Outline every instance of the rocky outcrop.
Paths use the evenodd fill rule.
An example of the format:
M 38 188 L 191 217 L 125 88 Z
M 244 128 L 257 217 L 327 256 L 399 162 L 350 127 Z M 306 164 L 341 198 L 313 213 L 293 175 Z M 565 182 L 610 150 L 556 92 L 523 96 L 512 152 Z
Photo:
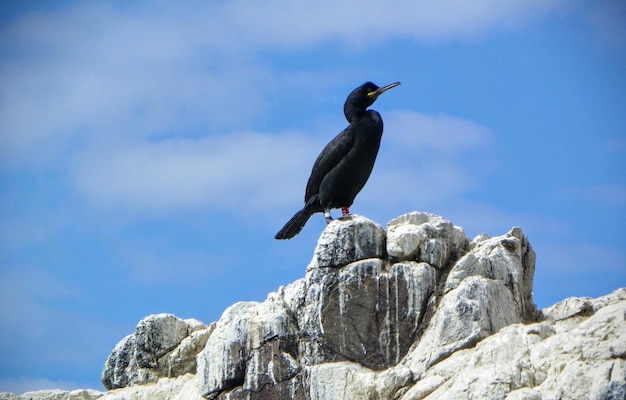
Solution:
M 433 313 L 441 289 L 438 284 L 448 267 L 470 248 L 470 242 L 459 228 L 436 216 L 415 213 L 391 222 L 392 226 L 402 231 L 403 247 L 391 263 L 387 255 L 389 246 L 384 229 L 366 218 L 355 216 L 346 220 L 334 221 L 322 234 L 304 278 L 271 294 L 264 303 L 238 303 L 225 312 L 199 358 L 199 378 L 203 396 L 210 398 L 310 398 L 311 386 L 325 369 L 317 367 L 327 363 L 350 362 L 372 371 L 381 371 L 398 364 L 422 334 L 425 318 Z M 412 374 L 406 373 L 403 380 L 404 385 L 409 382 Z M 425 262 L 437 258 L 436 266 Z M 345 370 L 349 374 L 356 373 L 352 367 Z
M 264 302 L 242 302 L 229 307 L 218 321 L 208 326 L 192 320 L 181 320 L 171 315 L 150 316 L 140 322 L 134 334 L 120 341 L 105 364 L 102 379 L 109 393 L 65 393 L 67 397 L 31 397 L 45 399 L 229 399 L 395 399 L 408 400 L 431 399 L 623 399 L 626 394 L 626 288 L 599 299 L 571 298 L 539 312 L 531 295 L 536 256 L 520 228 L 514 228 L 502 236 L 468 239 L 461 228 L 442 218 L 427 213 L 411 213 L 392 220 L 386 229 L 360 216 L 332 222 L 321 235 L 304 277 L 270 294 Z
M 137 325 L 135 332 L 121 340 L 116 346 L 106 361 L 102 374 L 101 380 L 106 389 L 114 389 L 157 382 L 161 378 L 168 378 L 196 372 L 196 355 L 201 351 L 212 331 L 214 326 L 208 327 L 196 320 L 183 320 L 171 314 L 159 314 L 146 317 Z
M 596 306 L 591 313 L 583 316 L 578 314 L 579 307 L 571 307 L 566 303 L 579 303 L 572 298 L 543 311 L 548 319 L 532 324 L 514 324 L 503 328 L 497 333 L 479 342 L 473 347 L 456 352 L 425 370 L 414 385 L 401 396 L 401 400 L 436 399 L 467 399 L 474 398 L 497 399 L 595 399 L 602 400 L 626 398 L 626 390 L 624 360 L 626 356 L 626 289 L 620 289 L 612 294 L 596 300 L 585 299 Z M 555 307 L 559 310 L 556 321 L 552 313 Z M 610 393 L 622 395 L 616 397 Z

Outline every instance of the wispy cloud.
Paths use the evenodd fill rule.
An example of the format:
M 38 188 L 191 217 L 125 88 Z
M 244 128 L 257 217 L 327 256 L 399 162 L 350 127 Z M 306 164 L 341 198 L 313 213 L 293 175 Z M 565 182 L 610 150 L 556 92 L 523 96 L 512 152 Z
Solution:
M 577 201 L 584 200 L 585 202 L 592 203 L 592 207 L 610 207 L 620 209 L 626 208 L 626 185 L 615 183 L 607 183 L 605 184 L 561 186 L 554 189 L 554 196 L 562 201 Z
M 171 209 L 204 209 L 227 210 L 241 209 L 270 211 L 285 206 L 297 207 L 301 204 L 303 188 L 314 160 L 323 145 L 310 135 L 300 132 L 264 133 L 241 132 L 232 134 L 197 138 L 182 138 L 104 143 L 83 151 L 72 164 L 72 176 L 76 189 L 94 206 L 149 212 Z M 401 186 L 407 198 L 417 191 L 430 202 L 456 194 L 475 186 L 480 171 L 468 171 L 465 158 L 468 152 L 487 151 L 492 133 L 486 128 L 469 120 L 443 115 L 427 115 L 406 110 L 385 114 L 386 131 L 377 173 L 377 193 L 391 193 Z M 386 196 L 381 196 L 382 203 L 390 200 Z
M 408 110 L 402 111 L 393 111 L 385 114 L 385 129 L 388 133 L 384 136 L 386 141 L 415 154 L 423 154 L 435 151 L 446 153 L 453 153 L 481 148 L 485 149 L 491 142 L 492 133 L 490 129 L 475 122 L 466 119 L 444 114 L 431 115 Z
M 233 26 L 244 43 L 257 43 L 263 46 L 287 48 L 306 46 L 322 41 L 336 40 L 352 46 L 364 46 L 369 43 L 396 37 L 407 37 L 419 40 L 466 37 L 497 27 L 509 27 L 526 19 L 554 8 L 561 1 L 526 1 L 522 3 L 506 3 L 489 0 L 468 3 L 456 0 L 440 1 L 408 1 L 404 0 L 382 3 L 374 1 L 354 1 L 342 2 L 324 1 L 313 4 L 304 2 L 285 2 L 276 0 L 257 5 L 251 5 L 244 1 L 229 2 L 218 14 L 227 26 Z M 282 16 L 277 21 L 276 15 Z
M 469 191 L 480 186 L 488 170 L 484 165 L 488 165 L 487 161 L 492 141 L 492 131 L 486 127 L 466 119 L 443 114 L 431 115 L 408 110 L 385 113 L 385 132 L 377 165 L 367 189 L 368 198 L 375 199 L 375 204 L 379 207 L 397 203 L 409 207 L 417 206 L 426 209 L 450 200 L 460 198 Z M 419 205 L 405 203 L 419 201 Z
M 129 15 L 106 6 L 82 4 L 59 14 L 30 16 L 3 31 L 7 59 L 0 66 L 3 78 L 0 82 L 0 92 L 5 100 L 0 105 L 2 155 L 4 160 L 33 163 L 53 152 L 67 149 L 69 141 L 90 141 L 94 136 L 117 137 L 145 137 L 168 134 L 181 134 L 209 127 L 236 126 L 264 112 L 259 82 L 270 81 L 261 65 L 251 67 L 237 59 L 219 58 L 219 53 L 205 50 L 204 36 L 178 18 L 166 23 L 162 15 L 146 12 Z
M 123 270 L 135 284 L 147 287 L 159 287 L 165 290 L 175 287 L 185 287 L 189 289 L 199 284 L 218 280 L 228 271 L 227 267 L 233 256 L 229 258 L 215 249 L 192 249 L 179 243 L 172 245 L 170 237 L 166 234 L 160 235 L 154 232 L 152 237 L 143 237 L 141 241 L 121 244 L 117 252 Z M 188 242 L 192 241 L 191 237 Z
M 135 210 L 159 210 L 177 208 L 214 208 L 219 210 L 245 207 L 253 209 L 278 207 L 297 183 L 297 176 L 304 170 L 312 157 L 313 139 L 301 133 L 286 133 L 271 135 L 250 132 L 206 137 L 197 139 L 175 139 L 118 143 L 112 146 L 95 147 L 82 152 L 73 164 L 72 176 L 77 189 L 94 206 L 119 207 Z
M 404 37 L 419 40 L 437 38 L 458 38 L 525 20 L 528 16 L 544 13 L 557 6 L 561 1 L 528 1 L 521 3 L 483 1 L 470 3 L 451 1 L 397 1 L 392 3 L 327 1 L 315 5 L 274 1 L 256 4 L 241 1 L 185 6 L 164 3 L 148 6 L 135 4 L 124 7 L 100 3 L 78 3 L 46 13 L 32 13 L 2 28 L 0 42 L 5 58 L 0 64 L 0 92 L 4 100 L 0 104 L 0 145 L 3 162 L 21 165 L 48 161 L 94 136 L 119 137 L 145 137 L 202 131 L 214 127 L 242 128 L 250 118 L 263 117 L 269 99 L 283 77 L 267 66 L 259 56 L 264 51 L 280 49 L 302 50 L 326 41 L 350 44 L 351 51 L 374 40 Z

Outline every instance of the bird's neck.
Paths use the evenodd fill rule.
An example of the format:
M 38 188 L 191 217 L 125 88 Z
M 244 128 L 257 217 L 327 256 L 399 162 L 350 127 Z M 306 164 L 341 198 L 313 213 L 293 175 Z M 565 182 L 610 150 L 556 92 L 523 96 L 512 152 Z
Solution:
M 366 110 L 367 109 L 354 107 L 350 105 L 346 105 L 345 107 L 344 105 L 344 114 L 348 122 L 351 123 L 366 114 Z

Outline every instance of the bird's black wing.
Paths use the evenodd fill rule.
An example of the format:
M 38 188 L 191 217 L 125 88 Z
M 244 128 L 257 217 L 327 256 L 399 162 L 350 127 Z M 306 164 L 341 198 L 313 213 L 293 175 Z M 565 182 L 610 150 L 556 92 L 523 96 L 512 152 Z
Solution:
M 347 155 L 354 145 L 355 136 L 353 130 L 349 126 L 326 145 L 316 160 L 312 169 L 307 185 L 305 193 L 305 204 L 314 195 L 318 193 L 321 182 L 328 173 L 339 164 L 342 159 Z

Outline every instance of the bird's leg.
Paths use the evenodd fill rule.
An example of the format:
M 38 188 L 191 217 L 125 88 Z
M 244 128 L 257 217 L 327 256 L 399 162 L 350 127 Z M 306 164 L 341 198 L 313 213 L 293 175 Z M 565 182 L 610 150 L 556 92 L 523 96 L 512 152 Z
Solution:
M 345 207 L 341 207 L 342 214 L 342 218 L 343 217 L 350 215 L 350 213 L 349 208 L 344 206 Z
M 330 213 L 330 209 L 326 208 L 325 210 L 324 208 L 324 216 L 327 224 L 329 224 L 333 219 Z

